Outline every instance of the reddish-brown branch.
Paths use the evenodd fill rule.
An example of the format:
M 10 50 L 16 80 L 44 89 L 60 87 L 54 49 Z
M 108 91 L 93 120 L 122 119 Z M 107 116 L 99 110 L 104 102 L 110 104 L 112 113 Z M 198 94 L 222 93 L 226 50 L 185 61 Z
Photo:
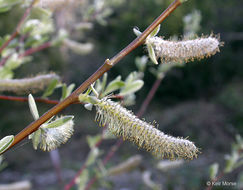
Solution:
M 23 97 L 9 96 L 0 95 L 0 99 L 3 100 L 16 101 L 23 102 L 27 102 L 28 100 L 28 98 L 27 97 Z M 57 100 L 50 100 L 42 98 L 35 98 L 36 103 L 37 102 L 40 102 L 48 104 L 57 104 L 60 102 Z
M 155 93 L 160 85 L 163 78 L 158 78 L 153 85 L 145 100 L 142 105 L 138 113 L 137 114 L 138 116 L 142 116 L 147 108 L 149 104 L 154 96 Z
M 10 37 L 0 48 L 0 55 L 1 53 L 9 44 L 19 33 L 19 31 L 21 27 L 25 21 L 25 20 L 29 15 L 33 6 L 36 1 L 37 0 L 33 0 L 31 4 L 26 10 L 24 14 L 20 20 L 15 30 Z
M 23 97 L 11 96 L 0 95 L 0 100 L 7 100 L 12 101 L 27 102 L 28 100 L 28 98 L 27 97 Z M 38 97 L 34 99 L 36 100 L 34 101 L 43 103 L 48 104 L 57 104 L 60 102 L 57 100 L 51 100 L 44 98 L 43 98 Z M 123 99 L 123 96 L 113 95 L 111 98 Z M 81 102 L 76 102 L 76 103 L 80 104 L 84 104 Z
M 12 147 L 20 142 L 30 134 L 36 131 L 39 127 L 41 125 L 53 116 L 55 115 L 73 103 L 78 101 L 78 96 L 84 91 L 93 83 L 98 79 L 106 72 L 109 70 L 123 58 L 131 52 L 136 48 L 142 44 L 147 37 L 163 20 L 181 4 L 181 0 L 176 0 L 149 26 L 139 37 L 138 37 L 131 43 L 119 53 L 110 60 L 108 58 L 105 62 L 97 71 L 84 82 L 69 96 L 61 102 L 48 111 L 37 120 L 33 122 L 30 124 L 15 136 L 13 143 L 11 145 L 6 151 L 12 148 Z
M 44 43 L 39 46 L 31 48 L 27 50 L 23 53 L 19 55 L 19 59 L 20 58 L 31 55 L 32 54 L 47 48 L 51 47 L 51 42 L 49 41 Z
M 0 62 L 0 66 L 3 66 L 6 62 L 12 55 L 13 54 L 9 54 L 9 55 L 3 58 Z
M 10 54 L 4 58 L 0 61 L 0 66 L 6 65 L 5 64 L 9 58 L 14 54 L 12 53 Z M 22 44 L 27 35 L 22 35 L 19 40 L 19 44 Z M 18 45 L 15 49 L 17 53 L 19 51 L 20 47 L 20 45 Z

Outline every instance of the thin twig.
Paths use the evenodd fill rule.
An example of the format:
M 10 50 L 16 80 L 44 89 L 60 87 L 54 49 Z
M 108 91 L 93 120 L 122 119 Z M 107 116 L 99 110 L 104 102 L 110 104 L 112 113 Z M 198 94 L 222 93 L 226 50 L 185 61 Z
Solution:
M 33 6 L 37 0 L 33 0 L 31 4 L 26 10 L 24 14 L 20 20 L 15 30 L 10 37 L 0 48 L 0 55 L 1 53 L 8 45 L 19 33 L 19 31 L 21 27 L 22 26 L 26 19 L 29 15 Z
M 47 48 L 51 47 L 51 42 L 49 41 L 47 42 L 46 42 L 36 47 L 31 48 L 27 50 L 23 53 L 19 55 L 19 59 L 20 58 L 31 55 L 32 54 Z
M 58 104 L 48 111 L 37 120 L 36 120 L 30 124 L 15 136 L 13 143 L 11 145 L 6 151 L 12 148 L 12 147 L 20 142 L 30 134 L 36 131 L 39 127 L 41 125 L 44 123 L 53 116 L 55 115 L 73 103 L 78 101 L 78 96 L 83 92 L 93 83 L 98 79 L 106 72 L 109 70 L 123 58 L 131 52 L 136 48 L 142 44 L 147 37 L 165 18 L 171 13 L 181 4 L 181 0 L 175 0 L 153 23 L 139 36 L 125 48 L 110 60 L 108 58 L 101 67 L 92 75 L 84 82 L 69 96 Z
M 9 54 L 9 55 L 3 58 L 0 62 L 0 66 L 3 66 L 12 55 L 12 53 Z
M 76 183 L 77 178 L 81 175 L 84 170 L 84 168 L 85 170 L 87 166 L 85 162 L 80 169 L 71 180 L 66 186 L 65 184 L 64 190 L 70 190 Z M 94 147 L 95 147 L 95 148 L 100 146 L 104 138 L 105 130 L 106 127 L 104 126 L 100 140 L 96 143 Z
M 154 95 L 158 88 L 161 83 L 161 82 L 163 78 L 161 77 L 162 78 L 158 78 L 153 85 L 144 102 L 143 102 L 141 107 L 138 113 L 137 114 L 140 118 L 143 115 L 149 104 L 154 96 Z
M 12 101 L 27 102 L 28 100 L 28 98 L 27 97 L 23 97 L 9 96 L 0 95 L 0 100 L 7 100 Z M 57 104 L 60 102 L 57 100 L 50 100 L 42 98 L 35 98 L 36 103 L 37 102 L 40 102 L 48 104 Z
M 24 41 L 24 39 L 27 38 L 25 37 L 29 35 L 22 35 L 19 40 L 18 44 L 19 44 L 15 49 L 16 52 L 18 52 L 20 48 L 20 46 Z M 4 58 L 0 61 L 0 66 L 6 65 L 5 64 L 8 60 L 14 53 L 10 53 L 9 55 Z

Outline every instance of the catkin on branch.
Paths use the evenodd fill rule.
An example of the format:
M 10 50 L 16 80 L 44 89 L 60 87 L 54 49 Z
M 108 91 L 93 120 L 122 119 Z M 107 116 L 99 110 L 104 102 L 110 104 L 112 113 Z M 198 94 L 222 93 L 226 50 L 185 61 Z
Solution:
M 172 160 L 177 158 L 192 159 L 197 156 L 198 150 L 196 146 L 191 142 L 187 140 L 181 138 L 177 138 L 167 135 L 160 131 L 152 125 L 145 122 L 136 117 L 132 112 L 124 108 L 119 104 L 112 101 L 104 98 L 97 103 L 96 106 L 97 109 L 96 120 L 102 126 L 107 125 L 109 130 L 116 136 L 122 136 L 124 140 L 128 140 L 133 142 L 142 148 L 161 158 L 168 158 Z
M 63 125 L 62 125 L 58 127 L 50 128 L 46 128 L 45 125 L 41 126 L 40 128 L 41 132 L 40 141 L 40 149 L 42 149 L 44 151 L 51 151 L 57 148 L 62 144 L 65 144 L 72 135 L 74 130 L 73 128 L 74 124 L 73 119 L 71 119 Z
M 35 77 L 22 79 L 6 79 L 0 80 L 0 92 L 5 92 L 3 91 L 11 92 L 19 94 L 27 94 L 27 93 L 31 94 L 44 90 L 44 88 L 48 86 L 54 79 L 58 80 L 60 79 L 58 75 L 54 74 L 47 74 L 43 75 L 39 75 Z
M 202 59 L 206 57 L 209 57 L 213 55 L 218 52 L 219 52 L 219 48 L 224 43 L 220 42 L 219 37 L 215 37 L 211 35 L 207 37 L 203 37 L 192 40 L 173 41 L 165 40 L 160 37 L 153 37 L 147 38 L 146 42 L 147 44 L 151 44 L 154 49 L 157 58 L 161 58 L 162 62 L 187 62 L 196 59 Z

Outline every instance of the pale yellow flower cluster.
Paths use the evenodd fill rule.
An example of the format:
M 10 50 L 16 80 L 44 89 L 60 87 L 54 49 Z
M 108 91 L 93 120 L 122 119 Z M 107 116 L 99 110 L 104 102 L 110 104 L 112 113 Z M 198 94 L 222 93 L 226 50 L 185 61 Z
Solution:
M 132 112 L 126 109 L 119 104 L 111 101 L 111 100 L 104 98 L 96 104 L 97 111 L 96 120 L 102 126 L 107 125 L 108 129 L 116 136 L 122 136 L 124 140 L 132 141 L 140 147 L 150 152 L 154 155 L 160 158 L 168 158 L 172 160 L 177 158 L 192 159 L 197 156 L 198 150 L 196 146 L 191 141 L 181 138 L 177 138 L 167 135 L 160 131 L 152 125 L 146 122 L 141 120 L 135 116 Z

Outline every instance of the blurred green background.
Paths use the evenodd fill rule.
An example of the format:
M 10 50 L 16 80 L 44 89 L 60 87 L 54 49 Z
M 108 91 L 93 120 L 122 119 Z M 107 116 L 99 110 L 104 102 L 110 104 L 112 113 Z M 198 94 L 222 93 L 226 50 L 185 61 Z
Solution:
M 204 181 L 208 179 L 208 166 L 214 162 L 219 162 L 223 167 L 224 161 L 223 155 L 230 152 L 236 134 L 243 134 L 243 40 L 243 3 L 238 0 L 207 0 L 201 1 L 191 0 L 178 8 L 162 23 L 159 35 L 169 38 L 174 35 L 181 36 L 183 32 L 183 17 L 196 9 L 200 11 L 202 17 L 201 28 L 197 36 L 215 34 L 220 34 L 220 39 L 224 42 L 224 46 L 220 48 L 220 52 L 210 58 L 187 63 L 185 67 L 172 69 L 165 77 L 151 104 L 144 115 L 147 121 L 156 120 L 159 125 L 159 129 L 174 136 L 188 136 L 200 149 L 201 153 L 198 159 L 184 164 L 183 168 L 165 174 L 154 169 L 154 160 L 150 154 L 140 150 L 130 143 L 125 143 L 112 161 L 114 164 L 136 153 L 141 154 L 145 157 L 144 167 L 150 168 L 153 173 L 153 179 L 157 182 L 163 184 L 164 189 L 203 189 L 207 186 Z M 78 86 L 100 66 L 105 59 L 113 56 L 135 38 L 132 30 L 136 25 L 142 32 L 172 1 L 166 0 L 124 0 L 123 4 L 115 8 L 113 13 L 107 19 L 107 26 L 96 23 L 93 29 L 86 34 L 85 41 L 91 41 L 95 46 L 95 50 L 88 55 L 82 56 L 69 52 L 68 57 L 62 56 L 61 48 L 50 48 L 34 55 L 34 61 L 30 64 L 23 65 L 20 69 L 16 70 L 16 79 L 46 71 L 56 71 L 67 84 L 74 83 Z M 0 173 L 0 182 L 12 182 L 16 180 L 29 179 L 34 183 L 34 189 L 57 189 L 55 174 L 46 152 L 34 151 L 31 144 L 26 141 L 7 153 L 5 157 L 9 167 Z M 70 179 L 80 166 L 89 150 L 85 136 L 100 133 L 101 129 L 94 123 L 94 112 L 88 112 L 78 105 L 74 105 L 64 110 L 65 114 L 71 113 L 75 115 L 75 126 L 76 132 L 69 142 L 60 148 L 64 179 Z M 32 122 L 27 103 L 0 101 L 0 129 L 1 137 L 10 134 L 15 134 Z M 146 54 L 145 47 L 139 47 L 133 52 L 108 72 L 110 81 L 120 74 L 124 78 L 132 71 L 137 70 L 134 61 L 136 57 Z M 0 15 L 0 36 L 11 33 L 24 10 L 16 7 L 16 11 L 8 12 Z M 139 172 L 135 173 L 121 177 L 120 182 L 113 179 L 113 189 L 145 189 L 139 181 Z M 150 72 L 146 71 L 144 81 L 144 86 L 137 96 L 136 105 L 129 108 L 136 112 L 156 78 Z M 242 167 L 224 178 L 233 181 L 238 181 Z M 41 114 L 48 110 L 51 105 L 38 104 Z M 106 150 L 113 145 L 114 141 L 103 142 L 101 147 Z M 60 96 L 59 90 L 52 96 L 54 100 Z M 234 187 L 221 187 L 213 189 L 234 189 Z M 134 185 L 129 182 L 128 178 L 134 179 Z

